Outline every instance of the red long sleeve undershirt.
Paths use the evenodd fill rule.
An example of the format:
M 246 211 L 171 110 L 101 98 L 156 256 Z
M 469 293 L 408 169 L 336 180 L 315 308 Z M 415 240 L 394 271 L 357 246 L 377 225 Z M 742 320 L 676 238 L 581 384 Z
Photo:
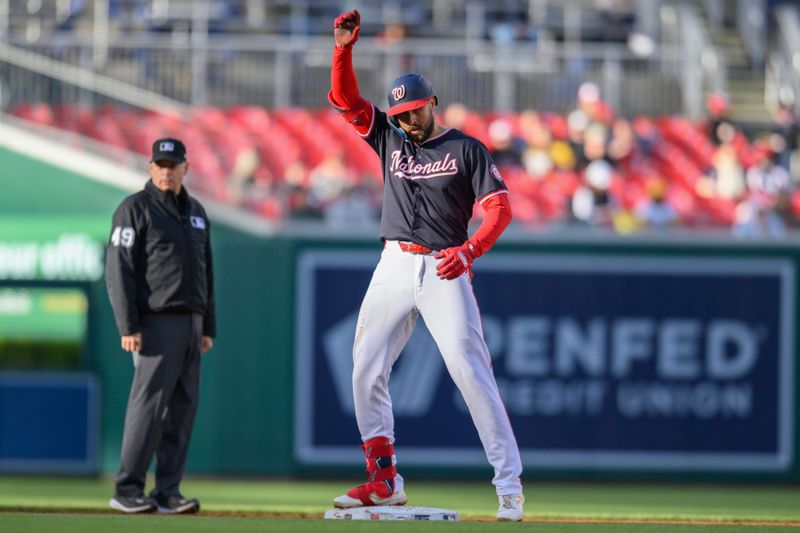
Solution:
M 494 244 L 513 218 L 510 204 L 507 193 L 503 193 L 495 194 L 480 202 L 485 211 L 485 215 L 481 224 L 472 236 L 468 240 L 478 249 L 478 255 L 482 255 L 488 251 Z
M 373 109 L 372 104 L 360 95 L 358 84 L 352 61 L 352 46 L 346 47 L 334 47 L 331 74 L 331 90 L 328 95 L 329 102 L 341 112 L 344 119 L 350 123 L 362 137 L 368 134 L 373 117 Z
M 352 46 L 346 47 L 334 47 L 331 74 L 331 91 L 330 96 L 333 102 L 338 108 L 348 110 L 353 108 L 360 104 L 361 98 L 352 60 Z

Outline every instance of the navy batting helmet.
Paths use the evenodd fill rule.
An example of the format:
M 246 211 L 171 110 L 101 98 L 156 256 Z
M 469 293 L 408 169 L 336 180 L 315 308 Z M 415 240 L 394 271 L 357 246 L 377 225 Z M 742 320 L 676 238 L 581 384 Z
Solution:
M 427 103 L 431 97 L 436 98 L 431 83 L 423 76 L 416 73 L 409 73 L 395 79 L 389 91 L 388 96 L 389 109 L 387 113 L 390 117 L 401 113 L 421 107 Z

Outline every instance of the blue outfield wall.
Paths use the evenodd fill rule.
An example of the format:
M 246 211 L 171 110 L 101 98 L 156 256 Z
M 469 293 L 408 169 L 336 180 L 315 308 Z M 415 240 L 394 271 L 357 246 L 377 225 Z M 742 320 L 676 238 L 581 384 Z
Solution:
M 798 255 L 793 248 L 733 245 L 655 245 L 619 241 L 603 244 L 534 243 L 501 244 L 476 263 L 473 283 L 494 368 L 529 476 L 590 477 L 797 480 L 797 367 L 796 316 Z M 296 243 L 294 455 L 300 471 L 353 471 L 364 462 L 355 444 L 358 440 L 351 395 L 352 345 L 358 308 L 381 248 L 360 243 L 305 243 Z M 451 381 L 422 318 L 393 371 L 390 386 L 395 411 L 398 461 L 405 469 L 421 475 L 431 469 L 457 475 L 484 475 L 487 462 L 461 396 Z

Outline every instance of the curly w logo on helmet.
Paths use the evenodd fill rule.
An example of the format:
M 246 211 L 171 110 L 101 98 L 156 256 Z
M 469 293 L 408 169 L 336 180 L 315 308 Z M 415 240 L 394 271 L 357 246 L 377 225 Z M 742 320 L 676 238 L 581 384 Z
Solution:
M 398 87 L 396 87 L 392 89 L 392 94 L 395 100 L 398 101 L 404 98 L 406 93 L 405 86 L 406 85 L 401 85 Z

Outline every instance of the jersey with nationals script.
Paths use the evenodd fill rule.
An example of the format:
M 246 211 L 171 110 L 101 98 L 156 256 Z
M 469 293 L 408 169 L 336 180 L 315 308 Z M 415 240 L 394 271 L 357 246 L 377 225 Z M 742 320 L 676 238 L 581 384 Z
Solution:
M 413 143 L 401 129 L 390 122 L 386 114 L 373 105 L 373 119 L 368 132 L 363 136 L 381 158 L 384 181 L 384 193 L 381 223 L 381 239 L 386 240 L 410 241 L 438 250 L 461 245 L 468 239 L 467 228 L 475 201 L 493 193 L 507 190 L 503 180 L 486 147 L 478 140 L 452 128 L 448 129 L 420 144 Z

